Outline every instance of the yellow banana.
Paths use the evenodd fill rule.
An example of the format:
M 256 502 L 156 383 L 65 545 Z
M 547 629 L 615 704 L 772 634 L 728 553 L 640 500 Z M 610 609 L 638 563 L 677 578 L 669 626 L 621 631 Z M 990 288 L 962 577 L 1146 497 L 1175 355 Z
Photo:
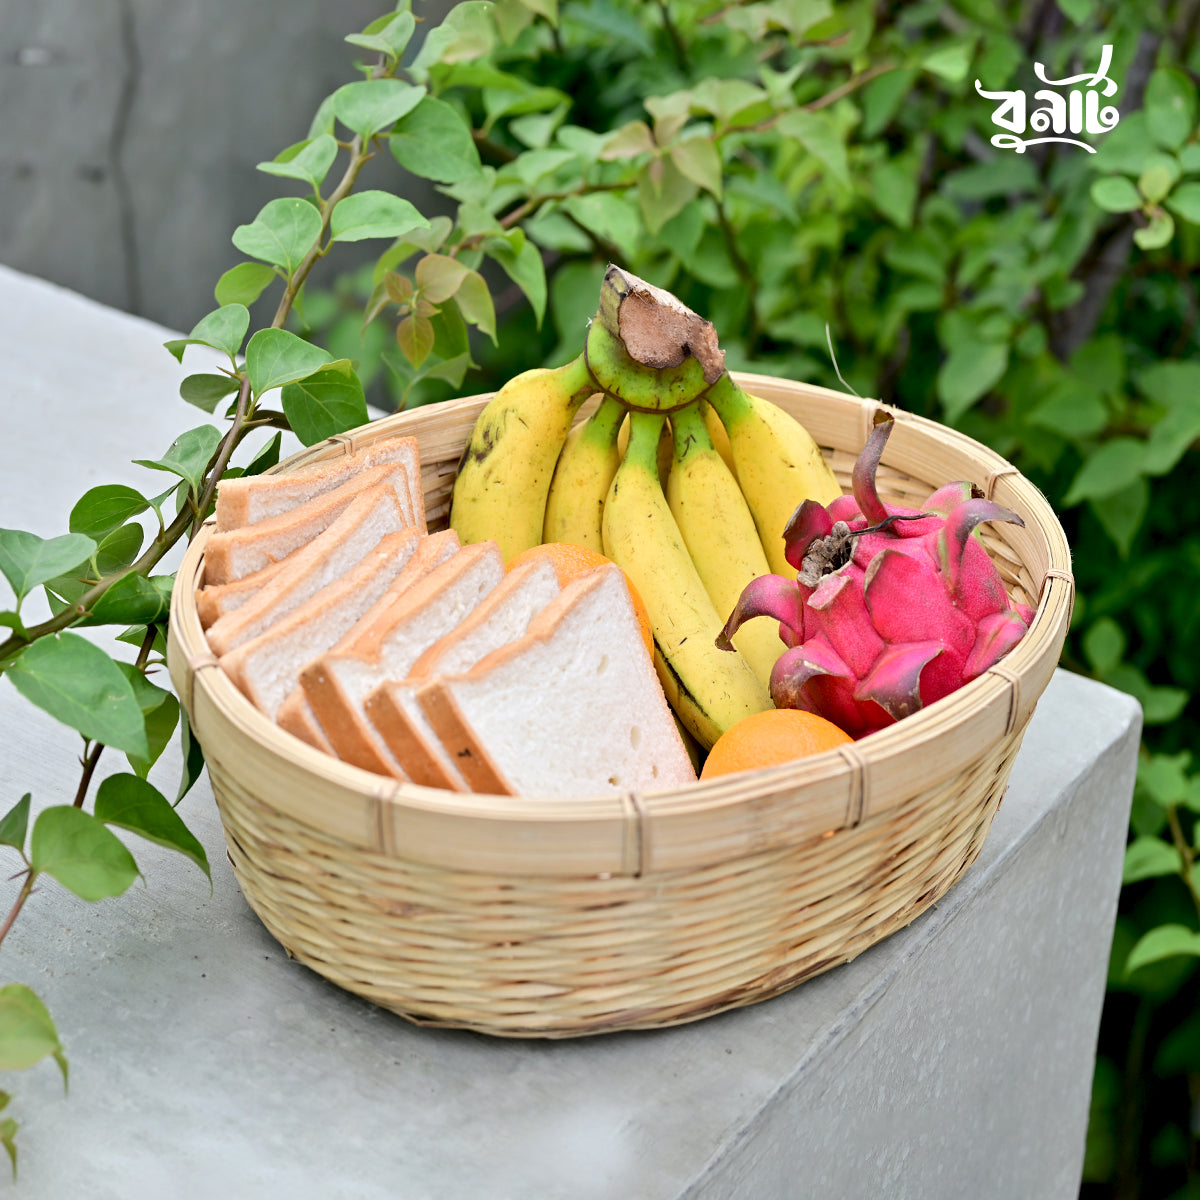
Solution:
M 706 394 L 728 434 L 737 480 L 749 506 L 772 572 L 790 577 L 796 574 L 784 555 L 784 531 L 796 508 L 806 499 L 813 499 L 825 506 L 842 492 L 819 447 L 801 423 L 777 405 L 744 392 L 727 373 Z
M 714 446 L 699 406 L 689 406 L 671 414 L 674 454 L 666 489 L 667 500 L 688 552 L 717 611 L 727 619 L 739 601 L 743 590 L 753 579 L 771 572 L 752 516 L 739 486 Z M 771 670 L 784 648 L 775 622 L 750 621 L 742 625 L 732 640 L 763 685 L 769 685 Z
M 506 560 L 542 541 L 547 496 L 555 465 L 579 407 L 595 390 L 582 356 L 556 369 L 539 368 L 523 372 L 507 382 L 481 410 L 462 456 L 452 494 L 449 523 L 464 544 L 486 540 L 496 540 Z
M 714 641 L 724 622 L 705 589 L 672 516 L 658 476 L 657 452 L 664 417 L 657 413 L 632 413 L 628 450 L 616 472 L 603 511 L 604 552 L 626 571 L 647 608 L 655 641 L 655 661 L 668 702 L 698 742 L 706 748 L 739 719 L 772 706 L 769 694 L 740 653 L 718 650 Z
M 736 469 L 733 457 L 728 434 L 715 410 L 706 400 L 701 399 L 699 403 L 700 410 L 703 415 L 705 424 L 714 446 L 729 470 L 736 477 Z
M 619 462 L 617 436 L 626 410 L 612 396 L 605 396 L 596 410 L 586 421 L 572 428 L 561 451 L 550 486 L 546 504 L 542 541 L 574 543 L 603 553 L 601 521 L 604 502 Z

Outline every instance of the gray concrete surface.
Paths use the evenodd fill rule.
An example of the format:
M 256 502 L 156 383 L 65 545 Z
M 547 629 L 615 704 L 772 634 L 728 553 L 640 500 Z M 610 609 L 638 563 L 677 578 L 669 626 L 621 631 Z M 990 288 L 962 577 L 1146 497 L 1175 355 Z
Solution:
M 229 869 L 211 793 L 202 781 L 180 808 L 213 862 L 213 889 L 183 858 L 130 839 L 145 878 L 123 897 L 89 906 L 48 881 L 31 900 L 0 953 L 0 981 L 30 984 L 52 1009 L 72 1064 L 69 1096 L 50 1062 L 0 1079 L 20 1123 L 21 1178 L 11 1194 L 45 1200 L 842 1200 L 1069 1200 L 1078 1194 L 1093 1059 L 1138 740 L 1139 709 L 1127 696 L 1061 671 L 1042 698 L 980 860 L 933 910 L 853 962 L 766 1003 L 679 1028 L 558 1043 L 514 1042 L 415 1027 L 335 988 L 285 956 L 244 903 Z M 2 428 L 11 453 L 0 476 L 0 525 L 60 533 L 75 497 L 97 482 L 147 483 L 130 458 L 156 456 L 181 429 L 206 419 L 173 395 L 181 370 L 159 344 L 169 332 L 0 268 L 0 350 L 10 387 Z M 0 683 L 0 805 L 32 790 L 36 805 L 67 801 L 75 789 L 77 740 Z M 173 789 L 179 759 L 172 750 L 151 777 Z
M 257 172 L 254 165 L 304 137 L 321 98 L 354 77 L 355 49 L 342 40 L 393 6 L 384 0 L 59 0 L 3 0 L 0 17 L 0 263 L 61 283 L 97 300 L 186 331 L 213 306 L 212 289 L 221 272 L 241 259 L 229 236 L 274 196 L 298 194 L 294 185 Z M 420 181 L 411 181 L 414 203 L 425 204 L 430 194 Z M 435 25 L 448 0 L 421 5 Z

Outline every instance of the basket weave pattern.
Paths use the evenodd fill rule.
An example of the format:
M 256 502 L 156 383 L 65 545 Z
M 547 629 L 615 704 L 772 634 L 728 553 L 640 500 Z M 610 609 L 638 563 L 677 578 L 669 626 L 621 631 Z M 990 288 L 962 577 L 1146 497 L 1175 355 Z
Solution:
M 918 418 L 900 414 L 877 480 L 888 501 L 914 505 L 950 479 L 968 479 L 1024 517 L 1025 528 L 986 525 L 982 534 L 1012 595 L 1039 610 L 1029 634 L 996 667 L 943 701 L 863 741 L 799 762 L 667 793 L 607 796 L 584 801 L 460 795 L 383 779 L 330 759 L 282 733 L 253 709 L 214 665 L 193 604 L 206 535 L 197 538 L 184 561 L 173 596 L 169 660 L 173 679 L 205 753 L 235 873 L 250 905 L 289 953 L 335 983 L 418 1023 L 467 1028 L 498 1035 L 557 1037 L 675 1024 L 768 998 L 847 960 L 906 924 L 946 892 L 976 858 L 1001 800 L 1028 719 L 1055 666 L 1068 623 L 1073 592 L 1066 538 L 1042 496 L 1007 463 L 975 442 Z M 444 524 L 456 464 L 484 396 L 378 421 L 357 436 L 311 449 L 282 468 L 400 432 L 419 437 L 430 528 Z M 744 387 L 792 411 L 814 433 L 844 487 L 877 405 L 838 393 L 762 377 L 738 376 Z

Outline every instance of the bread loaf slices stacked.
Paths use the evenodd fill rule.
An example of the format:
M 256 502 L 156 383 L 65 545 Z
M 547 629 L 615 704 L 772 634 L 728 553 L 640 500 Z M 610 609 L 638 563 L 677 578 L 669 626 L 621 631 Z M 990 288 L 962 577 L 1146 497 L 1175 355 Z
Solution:
M 452 530 L 427 533 L 416 439 L 393 438 L 329 463 L 285 475 L 238 478 L 221 484 L 197 608 L 210 645 L 221 666 L 250 702 L 287 732 L 346 761 L 391 778 L 452 790 L 535 795 L 593 795 L 612 790 L 663 790 L 695 781 L 695 773 L 647 654 L 623 573 L 610 564 L 561 587 L 549 561 L 532 561 L 508 572 L 495 542 L 461 546 Z

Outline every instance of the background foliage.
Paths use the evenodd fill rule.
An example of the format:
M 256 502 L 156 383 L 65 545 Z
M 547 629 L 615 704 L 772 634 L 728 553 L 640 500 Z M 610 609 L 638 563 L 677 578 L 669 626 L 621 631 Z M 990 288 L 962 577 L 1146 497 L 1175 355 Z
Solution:
M 279 179 L 280 195 L 231 237 L 245 260 L 216 281 L 217 307 L 169 349 L 182 360 L 192 344 L 216 350 L 229 365 L 185 378 L 182 394 L 211 418 L 141 465 L 169 486 L 160 496 L 105 484 L 83 495 L 59 539 L 0 529 L 0 566 L 16 601 L 0 618 L 0 674 L 84 738 L 79 794 L 30 818 L 29 796 L 0 818 L 0 842 L 22 859 L 1 941 L 42 875 L 91 900 L 126 890 L 137 866 L 113 828 L 151 838 L 209 866 L 175 809 L 202 766 L 174 698 L 147 678 L 161 663 L 170 576 L 153 572 L 169 548 L 199 528 L 222 477 L 271 465 L 278 439 L 249 464 L 233 466 L 241 440 L 255 428 L 290 428 L 307 444 L 367 420 L 368 406 L 410 406 L 496 386 L 520 370 L 573 357 L 609 260 L 669 289 L 716 324 L 730 366 L 842 386 L 961 428 L 1007 456 L 1045 491 L 1061 514 L 1075 552 L 1078 598 L 1065 664 L 1137 696 L 1147 719 L 1095 1083 L 1084 1194 L 1127 1198 L 1199 1195 L 1200 1008 L 1195 1004 L 1200 937 L 1200 879 L 1195 862 L 1200 775 L 1190 749 L 1196 740 L 1200 556 L 1194 474 L 1200 423 L 1200 304 L 1194 275 L 1200 246 L 1199 4 L 1149 6 L 1130 0 L 921 0 L 903 5 L 794 0 L 465 0 L 427 31 L 407 0 L 349 39 L 360 68 L 315 114 L 302 139 L 259 168 Z M 1093 69 L 1109 43 L 1121 122 L 1093 155 L 1078 147 L 1042 144 L 1020 154 L 990 146 L 992 108 L 974 89 L 1036 88 L 1035 61 L 1054 79 Z M 25 986 L 0 987 L 0 1069 L 66 1058 L 49 1014 Z M 147 777 L 177 729 L 186 769 L 173 803 Z M 108 625 L 138 652 L 122 664 L 72 628 Z M 130 769 L 88 789 L 104 747 L 126 754 Z M 44 595 L 52 616 L 33 624 L 25 600 Z M 413 202 L 431 181 L 440 199 L 425 213 Z M 15 1121 L 4 1119 L 0 1140 L 15 1156 Z

